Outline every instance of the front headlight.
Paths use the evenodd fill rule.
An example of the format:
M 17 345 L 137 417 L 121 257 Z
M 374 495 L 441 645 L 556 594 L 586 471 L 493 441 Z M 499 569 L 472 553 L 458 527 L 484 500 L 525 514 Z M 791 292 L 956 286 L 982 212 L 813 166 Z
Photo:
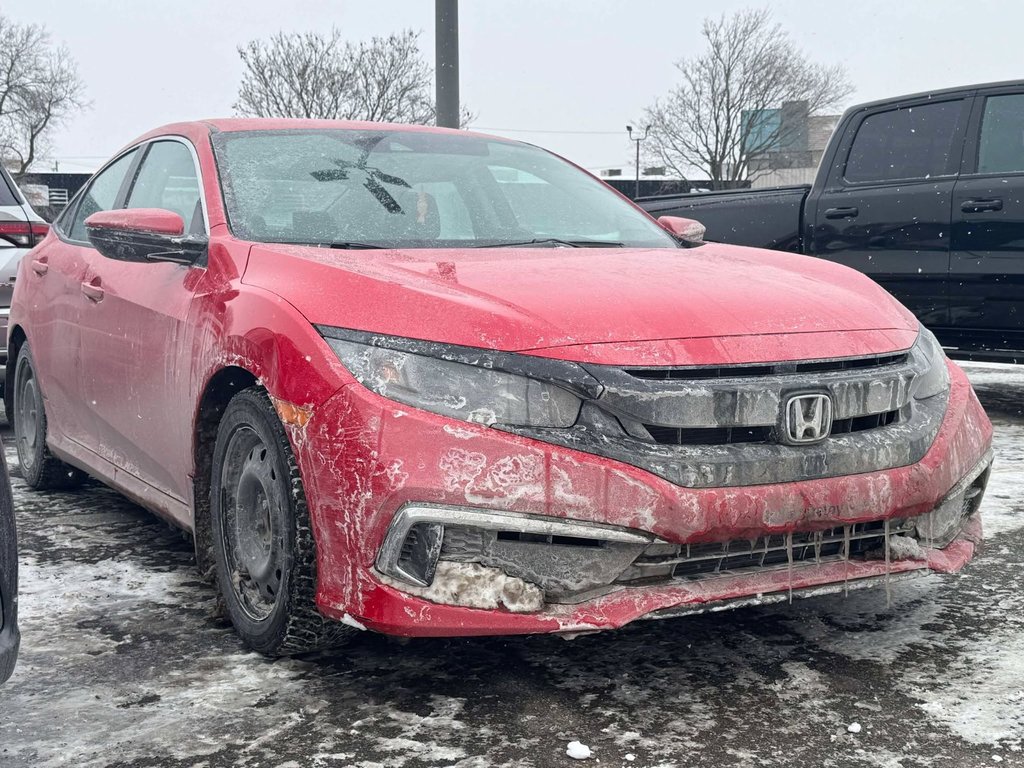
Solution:
M 545 381 L 490 368 L 326 336 L 325 339 L 345 366 L 360 383 L 378 394 L 401 403 L 457 419 L 484 425 L 500 424 L 536 427 L 570 427 L 575 423 L 581 407 L 581 399 L 565 389 Z
M 945 354 L 935 336 L 928 330 L 921 326 L 918 340 L 915 345 L 928 364 L 926 370 L 915 378 L 911 386 L 912 397 L 919 400 L 929 398 L 947 391 L 950 385 L 950 381 Z

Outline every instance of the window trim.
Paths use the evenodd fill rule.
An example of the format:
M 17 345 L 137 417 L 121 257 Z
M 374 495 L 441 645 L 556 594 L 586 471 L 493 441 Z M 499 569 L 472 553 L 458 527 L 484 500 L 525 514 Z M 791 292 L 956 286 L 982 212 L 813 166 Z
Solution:
M 966 134 L 965 147 L 959 175 L 966 178 L 977 179 L 1016 177 L 1024 175 L 1024 169 L 1016 171 L 980 172 L 977 169 L 980 158 L 980 142 L 986 104 L 988 99 L 993 97 L 1017 95 L 1024 96 L 1024 90 L 1019 86 L 991 90 L 978 93 L 975 98 L 975 105 Z
M 866 111 L 857 118 L 846 131 L 848 136 L 841 151 L 842 162 L 837 167 L 837 180 L 839 189 L 880 187 L 954 179 L 958 176 L 962 160 L 964 139 L 973 101 L 971 94 L 961 93 L 946 98 L 917 100 L 910 102 L 886 104 Z M 950 145 L 950 151 L 945 172 L 926 176 L 915 176 L 885 179 L 867 180 L 849 180 L 846 176 L 847 169 L 857 136 L 865 121 L 876 115 L 924 106 L 961 101 L 961 107 L 956 119 Z
M 203 216 L 204 234 L 208 236 L 210 231 L 203 175 L 197 151 L 191 141 L 184 136 L 169 134 L 150 138 L 127 147 L 112 158 L 93 174 L 87 184 L 83 186 L 53 224 L 53 229 L 62 241 L 71 244 L 87 247 L 95 250 L 90 242 L 73 239 L 70 235 L 70 228 L 64 226 L 74 220 L 81 202 L 88 193 L 97 178 L 111 166 L 133 151 L 138 152 L 127 170 L 116 197 L 113 210 L 125 209 L 125 205 L 137 179 L 139 171 L 148 154 L 153 143 L 163 141 L 174 141 L 185 145 L 190 151 L 197 177 L 201 207 Z

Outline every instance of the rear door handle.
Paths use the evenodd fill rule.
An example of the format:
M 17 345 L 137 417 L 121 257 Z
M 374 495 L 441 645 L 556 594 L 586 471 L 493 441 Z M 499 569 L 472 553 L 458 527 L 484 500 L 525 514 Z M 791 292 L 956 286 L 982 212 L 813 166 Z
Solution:
M 859 209 L 856 207 L 840 207 L 827 209 L 824 214 L 826 219 L 837 219 L 856 218 L 859 214 Z
M 997 211 L 1002 210 L 1003 204 L 1002 199 L 994 198 L 990 199 L 984 199 L 968 200 L 961 203 L 961 211 L 965 213 L 976 213 L 990 211 Z
M 88 299 L 94 302 L 101 302 L 104 296 L 104 291 L 100 284 L 100 280 L 98 277 L 89 282 L 81 282 L 81 291 Z
M 46 257 L 40 257 L 32 260 L 31 267 L 36 274 L 40 276 L 47 274 L 48 270 L 48 265 Z

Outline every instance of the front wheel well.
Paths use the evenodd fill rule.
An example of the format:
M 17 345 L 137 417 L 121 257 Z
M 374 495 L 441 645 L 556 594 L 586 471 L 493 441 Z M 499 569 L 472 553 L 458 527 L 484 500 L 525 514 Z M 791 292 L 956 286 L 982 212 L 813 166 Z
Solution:
M 210 496 L 213 456 L 219 425 L 228 404 L 235 395 L 258 383 L 256 376 L 246 369 L 236 366 L 220 369 L 208 382 L 199 403 L 194 431 L 193 458 L 194 466 L 193 489 L 193 533 L 198 567 L 203 578 L 211 582 L 215 579 L 215 568 L 210 507 Z

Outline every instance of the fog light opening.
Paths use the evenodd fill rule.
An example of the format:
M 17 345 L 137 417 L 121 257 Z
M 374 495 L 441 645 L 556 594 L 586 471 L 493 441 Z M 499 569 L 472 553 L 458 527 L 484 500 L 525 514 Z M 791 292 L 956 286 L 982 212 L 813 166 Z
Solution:
M 418 523 L 410 527 L 402 544 L 396 567 L 398 574 L 419 586 L 426 587 L 431 586 L 435 575 L 444 537 L 444 525 L 437 523 Z

